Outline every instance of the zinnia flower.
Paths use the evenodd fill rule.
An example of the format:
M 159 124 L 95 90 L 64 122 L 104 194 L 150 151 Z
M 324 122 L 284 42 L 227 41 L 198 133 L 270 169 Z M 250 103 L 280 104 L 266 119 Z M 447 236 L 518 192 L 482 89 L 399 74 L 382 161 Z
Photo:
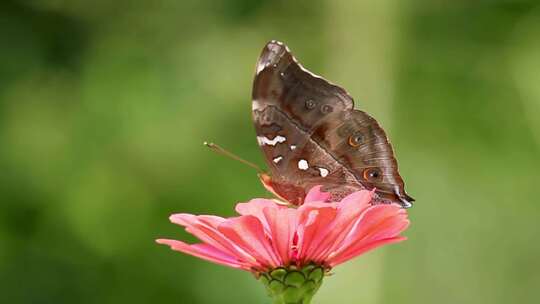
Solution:
M 303 205 L 296 208 L 290 208 L 273 200 L 265 199 L 254 199 L 246 203 L 237 203 L 236 210 L 241 216 L 229 218 L 207 215 L 175 214 L 170 217 L 171 222 L 186 227 L 186 231 L 200 239 L 203 243 L 191 244 L 176 240 L 158 239 L 158 243 L 168 245 L 174 250 L 189 254 L 219 264 L 252 272 L 265 283 L 268 291 L 277 303 L 308 303 L 322 282 L 323 275 L 332 268 L 377 247 L 405 240 L 399 234 L 406 229 L 409 224 L 406 211 L 396 204 L 385 204 L 371 205 L 373 192 L 363 190 L 350 194 L 339 202 L 326 202 L 330 195 L 321 191 L 321 187 L 317 186 L 310 190 Z

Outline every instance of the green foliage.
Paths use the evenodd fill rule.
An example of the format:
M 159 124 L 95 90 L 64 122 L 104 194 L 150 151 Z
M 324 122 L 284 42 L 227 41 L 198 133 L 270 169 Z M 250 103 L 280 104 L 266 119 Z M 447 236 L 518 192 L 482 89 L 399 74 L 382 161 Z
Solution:
M 263 164 L 251 121 L 250 93 L 255 61 L 266 40 L 283 39 L 307 68 L 347 88 L 360 108 L 374 115 L 386 129 L 395 148 L 408 193 L 418 201 L 410 211 L 412 223 L 406 242 L 379 250 L 333 270 L 337 275 L 326 278 L 313 303 L 536 303 L 540 277 L 539 206 L 536 188 L 540 178 L 540 5 L 534 0 L 456 1 L 344 1 L 207 1 L 95 1 L 7 0 L 0 3 L 0 303 L 262 303 L 268 300 L 259 283 L 247 274 L 172 252 L 153 242 L 158 236 L 195 240 L 166 220 L 171 213 L 180 212 L 232 216 L 234 203 L 256 197 L 268 197 L 251 169 L 205 150 L 204 140 L 216 142 L 247 159 Z

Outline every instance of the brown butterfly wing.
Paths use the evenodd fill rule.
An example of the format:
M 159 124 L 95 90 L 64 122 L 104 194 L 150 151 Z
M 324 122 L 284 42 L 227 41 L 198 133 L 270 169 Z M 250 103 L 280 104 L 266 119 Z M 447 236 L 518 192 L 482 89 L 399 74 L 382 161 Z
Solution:
M 354 183 L 354 176 L 347 171 L 344 167 L 315 142 L 310 138 L 309 134 L 301 130 L 293 121 L 277 108 L 272 105 L 263 110 L 254 112 L 255 121 L 259 144 L 262 149 L 271 173 L 271 178 L 267 187 L 281 197 L 293 203 L 298 204 L 302 203 L 307 190 L 316 185 L 329 185 L 334 179 L 336 190 L 340 185 L 344 185 L 344 180 L 350 180 L 350 183 Z M 359 189 L 355 187 L 351 192 Z M 272 121 L 268 124 L 264 123 Z
M 353 110 L 342 112 L 342 120 L 326 120 L 318 126 L 311 138 L 318 143 L 325 151 L 329 151 L 338 162 L 351 171 L 358 182 L 368 189 L 376 188 L 376 192 L 381 200 L 400 203 L 407 206 L 414 200 L 404 192 L 404 183 L 398 171 L 398 167 L 392 147 L 385 133 L 376 120 L 363 111 Z
M 330 155 L 315 143 L 310 137 L 314 128 L 327 114 L 320 111 L 318 103 L 332 104 L 341 111 L 352 109 L 353 103 L 351 98 L 344 90 L 306 72 L 296 61 L 284 45 L 276 42 L 271 42 L 264 49 L 257 65 L 257 74 L 254 81 L 253 94 L 253 115 L 259 144 L 262 149 L 272 176 L 272 187 L 276 194 L 292 202 L 302 203 L 306 190 L 318 184 L 328 185 L 331 180 L 335 180 L 336 185 L 342 185 L 347 176 L 352 182 L 355 178 L 349 173 Z M 325 178 L 320 174 L 332 171 L 332 175 Z M 313 164 L 304 169 L 303 162 L 309 162 Z M 305 111 L 306 106 L 314 111 Z M 316 167 L 315 162 L 325 167 Z
M 397 170 L 397 164 L 391 147 L 384 132 L 375 120 L 365 113 L 354 109 L 354 102 L 345 90 L 304 69 L 296 60 L 285 45 L 273 40 L 265 46 L 258 62 L 253 88 L 253 117 L 259 142 L 271 172 L 271 178 L 265 182 L 276 194 L 294 203 L 301 203 L 307 190 L 316 185 L 321 185 L 337 199 L 359 189 L 377 189 L 378 199 L 382 201 L 397 202 L 406 206 L 412 199 L 405 194 L 402 180 Z M 360 139 L 361 134 L 363 140 L 351 142 L 351 139 Z

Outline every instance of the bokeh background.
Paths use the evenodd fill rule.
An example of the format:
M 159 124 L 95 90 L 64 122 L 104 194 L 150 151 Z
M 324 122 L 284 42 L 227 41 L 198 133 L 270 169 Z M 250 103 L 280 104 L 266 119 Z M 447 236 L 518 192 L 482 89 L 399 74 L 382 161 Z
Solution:
M 407 242 L 383 248 L 335 269 L 335 275 L 328 278 L 313 303 L 538 303 L 540 280 L 540 183 L 540 4 L 537 0 L 449 1 L 390 0 L 228 1 L 124 1 L 2 0 L 0 8 L 0 303 L 269 303 L 262 286 L 247 273 L 218 266 L 171 251 L 154 243 L 156 237 L 193 239 L 166 218 L 175 212 L 233 215 L 233 203 L 267 195 L 251 169 L 206 150 L 201 143 L 210 139 L 252 161 L 263 164 L 251 121 L 250 93 L 255 61 L 266 40 L 284 40 L 306 67 L 347 88 L 356 100 L 357 108 L 368 111 L 382 123 L 393 142 L 408 192 L 418 201 L 410 211 L 412 222 Z

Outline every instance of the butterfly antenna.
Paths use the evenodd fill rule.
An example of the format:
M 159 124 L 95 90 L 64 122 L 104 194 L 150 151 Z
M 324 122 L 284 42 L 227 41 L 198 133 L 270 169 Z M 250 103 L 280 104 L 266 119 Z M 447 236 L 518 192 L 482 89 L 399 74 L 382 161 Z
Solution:
M 211 149 L 213 151 L 219 154 L 221 154 L 230 158 L 236 160 L 253 168 L 259 172 L 257 173 L 264 173 L 264 171 L 259 167 L 253 163 L 243 159 L 229 151 L 214 143 L 212 143 L 204 142 L 204 145 Z

